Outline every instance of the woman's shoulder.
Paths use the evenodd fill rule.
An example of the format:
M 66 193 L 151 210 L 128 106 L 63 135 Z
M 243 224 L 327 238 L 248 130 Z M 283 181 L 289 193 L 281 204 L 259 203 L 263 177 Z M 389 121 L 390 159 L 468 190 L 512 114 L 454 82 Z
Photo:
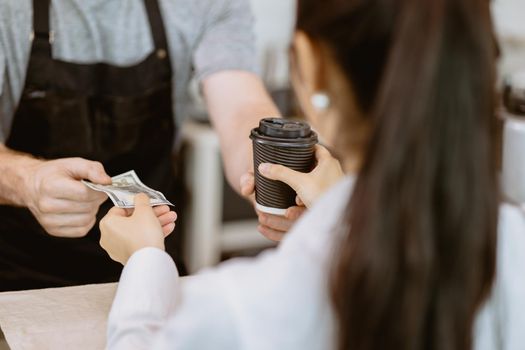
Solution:
M 294 226 L 288 234 L 281 246 L 288 247 L 301 247 L 301 249 L 306 249 L 312 253 L 316 252 L 323 255 L 330 250 L 337 233 L 337 228 L 340 226 L 349 201 L 352 195 L 355 179 L 353 176 L 346 176 L 328 190 L 317 201 L 302 217 Z
M 521 296 L 520 300 L 515 300 L 523 306 L 523 311 L 525 315 L 525 217 L 525 209 L 508 204 L 503 204 L 500 208 L 498 235 L 497 262 L 497 289 L 499 284 L 508 291 L 519 290 Z
M 475 332 L 475 350 L 499 349 L 514 350 L 522 349 L 525 342 L 525 299 L 525 210 L 519 207 L 503 203 L 500 208 L 498 234 L 497 263 L 497 273 L 490 297 L 478 315 Z
M 325 213 L 327 209 L 331 209 L 330 211 L 335 212 L 333 213 L 343 210 L 347 205 L 352 195 L 356 178 L 350 175 L 344 177 L 325 192 L 312 207 L 310 211 L 314 213 L 322 212 Z
M 506 230 L 512 230 L 512 231 L 525 229 L 525 205 L 520 206 L 503 203 L 500 207 L 500 214 L 499 212 L 500 220 L 500 225 L 499 229 L 500 233 Z
M 297 226 L 312 225 L 312 224 L 317 227 L 322 226 L 328 226 L 340 219 L 345 210 L 352 195 L 355 179 L 353 176 L 344 176 L 341 180 L 326 191 L 306 213 L 303 218 L 299 221 Z
M 498 234 L 498 274 L 504 276 L 514 271 L 519 272 L 522 277 L 519 279 L 525 291 L 525 275 L 521 275 L 525 269 L 525 209 L 520 207 L 508 204 L 502 204 L 500 208 Z

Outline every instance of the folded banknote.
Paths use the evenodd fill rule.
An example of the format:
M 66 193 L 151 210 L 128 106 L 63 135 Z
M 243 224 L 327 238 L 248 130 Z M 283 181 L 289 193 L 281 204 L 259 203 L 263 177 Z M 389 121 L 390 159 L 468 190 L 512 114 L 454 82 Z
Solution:
M 154 190 L 142 183 L 134 170 L 112 177 L 112 185 L 99 185 L 86 180 L 81 180 L 84 184 L 93 190 L 106 193 L 112 201 L 114 205 L 120 208 L 134 208 L 134 198 L 137 194 L 142 193 L 146 194 L 150 199 L 150 206 L 167 205 L 173 206 L 161 192 Z

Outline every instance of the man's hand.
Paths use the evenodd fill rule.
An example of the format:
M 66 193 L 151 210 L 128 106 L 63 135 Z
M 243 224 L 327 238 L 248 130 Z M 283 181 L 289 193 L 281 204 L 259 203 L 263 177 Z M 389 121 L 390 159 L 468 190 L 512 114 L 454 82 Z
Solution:
M 48 233 L 53 236 L 61 237 L 76 238 L 85 236 L 96 223 L 96 215 L 100 206 L 107 198 L 105 194 L 91 190 L 79 181 L 85 179 L 98 184 L 111 184 L 111 178 L 106 173 L 101 163 L 91 161 L 79 158 L 68 158 L 59 160 L 45 161 L 39 161 L 32 164 L 25 177 L 24 200 L 25 204 Z
M 259 222 L 258 231 L 267 238 L 274 241 L 281 241 L 292 226 L 300 217 L 306 209 L 303 205 L 298 205 L 287 209 L 285 216 L 280 216 L 268 214 L 257 211 Z M 242 195 L 249 199 L 255 205 L 255 199 L 254 195 L 255 187 L 254 176 L 253 172 L 249 172 L 241 177 L 241 181 L 240 186 Z

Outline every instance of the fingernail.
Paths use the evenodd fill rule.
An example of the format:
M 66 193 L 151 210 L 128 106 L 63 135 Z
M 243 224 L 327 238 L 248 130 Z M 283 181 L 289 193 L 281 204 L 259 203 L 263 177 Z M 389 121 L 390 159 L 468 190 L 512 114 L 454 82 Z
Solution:
M 294 208 L 288 208 L 285 214 L 285 218 L 289 219 L 290 220 L 295 220 L 296 218 L 296 214 L 295 210 L 292 209 Z
M 248 180 L 248 177 L 244 175 L 241 178 L 240 184 L 241 182 L 241 187 L 243 187 L 247 184 Z
M 267 163 L 261 163 L 258 168 L 259 172 L 263 174 L 268 174 L 268 173 L 270 169 L 271 165 Z

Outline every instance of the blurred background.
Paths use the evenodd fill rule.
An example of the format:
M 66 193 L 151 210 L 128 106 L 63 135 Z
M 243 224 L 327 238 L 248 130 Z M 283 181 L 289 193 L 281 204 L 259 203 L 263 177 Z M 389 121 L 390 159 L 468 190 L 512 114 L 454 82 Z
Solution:
M 257 222 L 252 205 L 235 193 L 226 182 L 223 176 L 217 138 L 207 122 L 207 118 L 196 84 L 192 85 L 192 94 L 194 101 L 189 120 L 184 127 L 184 158 L 182 162 L 182 175 L 187 191 L 187 198 L 185 206 L 184 222 L 179 223 L 183 225 L 184 255 L 190 273 L 228 258 L 247 255 L 252 256 L 264 249 L 275 246 L 256 232 Z M 289 85 L 288 72 L 288 48 L 294 24 L 295 0 L 251 0 L 256 20 L 256 30 L 258 57 L 261 74 L 267 87 L 284 116 L 298 116 L 298 111 Z M 504 77 L 512 72 L 525 69 L 525 0 L 494 0 L 492 4 L 494 20 L 501 51 L 499 68 L 500 86 L 504 81 Z
M 182 253 L 189 273 L 194 273 L 199 269 L 215 265 L 223 260 L 234 257 L 258 255 L 263 250 L 275 247 L 275 243 L 267 240 L 257 232 L 258 222 L 252 204 L 235 193 L 225 180 L 219 152 L 219 141 L 209 124 L 197 84 L 193 83 L 191 87 L 192 105 L 182 129 L 183 139 L 181 157 L 175 160 L 179 179 L 184 184 L 185 196 L 176 203 L 176 209 L 179 213 L 178 234 L 170 239 L 182 241 L 183 249 Z M 284 117 L 296 117 L 300 116 L 289 82 L 288 50 L 294 24 L 295 8 L 295 0 L 251 0 L 256 22 L 258 61 L 262 78 L 280 110 Z M 499 62 L 499 87 L 501 91 L 508 75 L 521 70 L 525 70 L 525 0 L 492 0 L 493 17 L 501 54 Z M 521 130 L 515 133 L 520 139 L 508 163 L 512 166 L 519 166 L 521 170 L 517 174 L 525 174 L 525 118 L 519 121 Z M 509 186 L 510 192 L 522 189 L 523 196 L 515 200 L 525 211 L 525 176 L 520 176 L 514 184 Z M 0 329 L 0 349 L 7 347 Z M 75 298 L 75 305 L 79 302 Z

